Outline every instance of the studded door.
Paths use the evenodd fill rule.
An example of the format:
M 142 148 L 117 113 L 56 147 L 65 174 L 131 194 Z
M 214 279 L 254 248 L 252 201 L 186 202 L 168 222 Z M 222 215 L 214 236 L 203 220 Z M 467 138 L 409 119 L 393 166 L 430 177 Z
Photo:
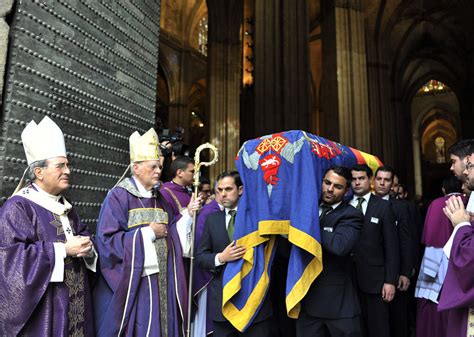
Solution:
M 107 192 L 117 181 L 129 163 L 128 138 L 133 131 L 144 132 L 154 125 L 160 13 L 160 1 L 155 0 L 17 0 L 10 32 L 10 42 L 2 116 L 2 136 L 0 146 L 0 173 L 1 203 L 5 201 L 15 188 L 26 166 L 26 162 L 20 138 L 23 128 L 32 119 L 38 122 L 45 116 L 52 118 L 63 130 L 69 158 L 73 166 L 72 187 L 67 193 L 69 197 L 78 208 L 82 219 L 94 229 L 101 204 Z

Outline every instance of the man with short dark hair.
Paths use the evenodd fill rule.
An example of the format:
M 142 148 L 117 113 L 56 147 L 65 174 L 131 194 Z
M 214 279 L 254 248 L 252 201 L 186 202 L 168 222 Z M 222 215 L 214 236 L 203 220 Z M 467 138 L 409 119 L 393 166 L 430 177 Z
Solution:
M 355 267 L 361 301 L 361 306 L 367 337 L 390 337 L 389 318 L 389 303 L 393 300 L 395 293 L 395 288 L 398 283 L 399 256 L 398 239 L 394 216 L 389 202 L 371 193 L 371 179 L 373 175 L 372 170 L 365 164 L 357 164 L 352 169 L 352 188 L 354 195 L 350 204 L 364 212 L 364 224 L 360 238 L 354 250 L 354 257 Z
M 350 170 L 340 166 L 333 166 L 325 172 L 321 187 L 320 214 L 321 240 L 323 252 L 323 270 L 313 283 L 301 303 L 301 311 L 296 324 L 297 337 L 310 336 L 314 337 L 333 336 L 361 336 L 360 315 L 359 301 L 352 277 L 352 262 L 350 254 L 357 242 L 363 223 L 363 216 L 361 212 L 342 200 L 348 190 L 352 179 Z
M 386 166 L 381 166 L 376 171 L 374 181 L 374 191 L 377 196 L 390 201 L 393 213 L 395 217 L 399 242 L 399 255 L 400 259 L 399 274 L 396 294 L 394 299 L 390 304 L 390 328 L 392 337 L 406 337 L 408 334 L 408 296 L 407 291 L 410 285 L 410 279 L 414 274 L 416 249 L 415 238 L 409 223 L 410 219 L 408 205 L 402 200 L 390 198 L 390 193 L 395 173 L 392 167 Z
M 465 160 L 466 156 L 470 155 L 474 150 L 474 139 L 463 139 L 452 145 L 448 150 L 450 155 L 451 165 L 450 169 L 456 177 L 462 181 L 464 181 L 467 179 L 463 173 L 465 169 Z
M 189 204 L 191 200 L 192 188 L 194 177 L 194 163 L 191 158 L 184 156 L 178 156 L 171 164 L 170 170 L 173 177 L 171 181 L 163 184 L 159 190 L 171 207 L 174 216 L 181 214 Z
M 234 226 L 236 214 L 238 211 L 238 202 L 243 191 L 243 186 L 238 171 L 222 172 L 216 179 L 217 184 L 216 189 L 216 193 L 220 195 L 220 202 L 224 207 L 224 211 L 211 214 L 206 218 L 204 229 L 199 247 L 198 248 L 196 261 L 199 267 L 210 271 L 214 274 L 214 278 L 211 283 L 208 289 L 211 293 L 210 314 L 213 318 L 214 332 L 213 337 L 234 336 L 248 336 L 263 337 L 270 336 L 270 319 L 272 312 L 271 305 L 268 295 L 266 298 L 251 325 L 241 334 L 224 316 L 222 312 L 223 274 L 227 263 L 242 258 L 245 252 L 245 247 L 237 244 L 233 239 Z

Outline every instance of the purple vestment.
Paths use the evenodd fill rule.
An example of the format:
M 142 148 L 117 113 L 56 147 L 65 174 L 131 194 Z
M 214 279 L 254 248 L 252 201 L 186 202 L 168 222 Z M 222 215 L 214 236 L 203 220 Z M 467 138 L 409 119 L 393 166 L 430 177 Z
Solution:
M 157 198 L 142 198 L 132 179 L 125 179 L 119 186 L 111 190 L 102 205 L 97 228 L 97 245 L 99 252 L 102 276 L 94 292 L 96 312 L 96 330 L 98 336 L 128 336 L 177 337 L 183 335 L 187 312 L 187 289 L 182 257 L 182 251 L 173 216 L 166 201 L 159 194 Z M 162 246 L 156 252 L 160 266 L 160 272 L 149 275 L 143 275 L 145 254 L 144 237 L 140 228 L 147 226 L 152 221 L 168 223 L 168 236 L 164 239 L 156 239 Z
M 433 247 L 441 250 L 448 240 L 454 230 L 451 222 L 448 217 L 444 214 L 443 209 L 446 205 L 446 201 L 452 196 L 451 194 L 433 200 L 428 209 L 425 220 L 422 237 L 422 244 L 427 247 Z M 418 337 L 446 337 L 448 321 L 448 312 L 438 312 L 438 304 L 425 298 L 417 298 L 417 311 L 416 332 Z M 435 282 L 434 277 L 430 282 Z M 424 272 L 422 267 L 420 273 Z
M 191 196 L 188 189 L 186 187 L 176 184 L 172 182 L 166 182 L 160 187 L 160 191 L 163 196 L 171 207 L 172 211 L 175 216 L 181 213 L 181 209 L 186 208 L 189 203 L 191 199 Z
M 205 205 L 199 213 L 196 220 L 194 249 L 196 253 L 196 251 L 199 246 L 201 239 L 204 227 L 205 221 L 208 215 L 217 212 L 221 210 L 218 203 L 214 200 Z M 194 266 L 193 293 L 193 296 L 196 298 L 201 291 L 208 285 L 211 280 L 213 276 L 209 271 L 199 268 L 196 263 Z M 213 324 L 212 317 L 206 314 L 206 333 L 208 334 L 213 331 Z M 211 293 L 209 290 L 207 293 L 207 304 L 206 313 L 209 313 L 210 299 Z
M 67 242 L 59 216 L 32 201 L 20 196 L 24 193 L 35 193 L 34 187 L 30 186 L 23 189 L 5 203 L 0 212 L 0 336 L 14 336 L 18 335 L 35 336 L 94 336 L 93 310 L 87 272 L 83 259 L 67 257 L 64 262 L 64 282 L 50 282 L 55 260 L 53 242 Z M 87 226 L 81 222 L 73 208 L 68 214 L 68 218 L 75 235 L 90 236 Z
M 443 209 L 446 205 L 446 201 L 453 195 L 451 194 L 433 200 L 428 209 L 426 217 L 423 231 L 422 240 L 423 245 L 432 247 L 441 248 L 445 245 L 451 235 L 453 231 L 453 227 L 450 221 L 444 214 Z
M 455 236 L 451 250 L 448 269 L 442 291 L 440 297 L 438 308 L 440 310 L 449 310 L 448 332 L 446 336 L 453 337 L 465 337 L 467 332 L 467 328 L 468 308 L 474 306 L 474 226 L 471 224 L 459 228 Z

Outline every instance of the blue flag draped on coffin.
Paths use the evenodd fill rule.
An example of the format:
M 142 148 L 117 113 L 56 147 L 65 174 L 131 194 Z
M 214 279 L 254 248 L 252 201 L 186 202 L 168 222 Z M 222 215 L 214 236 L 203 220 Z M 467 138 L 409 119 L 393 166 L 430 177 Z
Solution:
M 319 199 L 323 174 L 332 164 L 350 167 L 357 163 L 366 163 L 374 169 L 382 164 L 373 156 L 303 131 L 289 131 L 261 137 L 245 142 L 239 151 L 236 161 L 237 168 L 243 182 L 244 191 L 239 203 L 235 226 L 234 239 L 247 249 L 243 259 L 227 264 L 223 279 L 223 315 L 240 331 L 244 331 L 251 323 L 262 304 L 268 290 L 272 260 L 275 252 L 275 235 L 287 235 L 292 247 L 290 255 L 286 285 L 286 306 L 289 317 L 298 318 L 301 302 L 312 283 L 323 269 L 319 222 Z

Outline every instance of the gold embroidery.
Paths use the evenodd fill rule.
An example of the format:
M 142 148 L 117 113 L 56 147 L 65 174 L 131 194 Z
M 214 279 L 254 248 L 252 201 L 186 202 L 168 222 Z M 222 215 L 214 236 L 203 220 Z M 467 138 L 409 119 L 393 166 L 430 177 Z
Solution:
M 177 207 L 180 213 L 183 209 L 187 208 L 181 205 L 177 197 L 171 189 L 167 187 L 162 187 L 167 191 L 168 191 L 170 195 L 176 204 Z
M 158 258 L 159 269 L 158 278 L 160 306 L 160 315 L 161 329 L 162 337 L 168 337 L 168 300 L 167 296 L 168 280 L 168 266 L 167 261 L 168 249 L 166 239 L 159 239 L 154 242 L 155 248 Z
M 140 208 L 134 209 L 129 211 L 128 224 L 128 228 L 139 226 L 144 224 L 148 224 L 151 222 L 165 223 L 166 225 L 168 222 L 168 214 L 160 208 Z

